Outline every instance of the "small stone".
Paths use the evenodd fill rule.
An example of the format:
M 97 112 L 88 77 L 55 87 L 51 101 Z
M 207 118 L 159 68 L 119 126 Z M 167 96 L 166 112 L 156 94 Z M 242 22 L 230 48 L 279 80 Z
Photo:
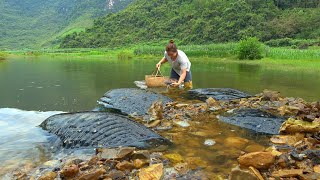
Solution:
M 152 128 L 158 126 L 161 122 L 161 120 L 156 120 L 150 123 L 151 124 L 146 124 L 147 127 Z
M 217 143 L 215 141 L 211 139 L 207 139 L 206 141 L 205 139 L 204 145 L 208 146 L 212 146 Z
M 145 161 L 147 160 L 135 159 L 133 162 L 134 167 L 137 169 L 139 169 L 147 165 L 149 165 L 149 162 Z
M 303 170 L 301 169 L 280 169 L 282 170 L 272 172 L 272 176 L 275 177 L 284 177 L 282 178 L 291 177 L 295 177 L 303 174 Z
M 48 161 L 43 164 L 44 166 L 53 167 L 57 166 L 59 163 L 59 161 L 57 160 L 50 160 L 52 161 Z
M 183 157 L 179 154 L 167 154 L 163 156 L 168 159 L 168 160 L 174 164 L 175 164 L 179 163 L 183 161 Z
M 185 120 L 181 121 L 174 121 L 174 123 L 182 127 L 188 127 L 191 125 L 186 121 L 188 120 Z
M 208 133 L 199 131 L 197 132 L 189 132 L 190 134 L 201 137 L 207 137 L 208 135 Z
M 243 138 L 237 137 L 229 137 L 225 139 L 224 144 L 225 146 L 230 147 L 234 147 L 239 149 L 243 149 L 248 144 L 249 140 Z
M 117 158 L 122 159 L 129 156 L 134 152 L 135 148 L 133 147 L 123 147 L 119 149 L 117 154 Z
M 127 161 L 122 161 L 124 162 L 119 162 L 116 166 L 117 169 L 123 171 L 127 170 L 132 171 L 130 170 L 134 169 L 134 165 L 131 163 Z
M 118 180 L 122 179 L 126 179 L 126 174 L 125 176 L 124 172 L 116 170 L 112 170 L 103 178 L 111 178 L 112 180 L 116 179 L 116 180 L 120 179 Z
M 314 172 L 319 173 L 320 173 L 320 165 L 317 165 L 313 167 Z
M 96 165 L 99 160 L 100 159 L 96 156 L 93 157 L 89 160 L 88 165 Z
M 79 180 L 98 180 L 100 176 L 106 173 L 106 170 L 101 168 L 101 169 L 96 170 L 96 171 L 81 175 L 79 178 Z
M 131 159 L 139 159 L 148 160 L 150 159 L 150 155 L 149 151 L 145 150 L 139 150 L 141 151 L 136 151 L 131 155 Z
M 189 168 L 187 163 L 179 163 L 175 165 L 174 168 L 180 175 L 184 175 L 188 173 L 189 172 Z
M 146 168 L 142 168 L 139 173 L 139 179 L 142 180 L 160 180 L 162 178 L 163 174 L 163 164 L 155 164 L 153 165 L 152 165 Z
M 256 176 L 259 180 L 264 180 L 264 179 L 259 171 L 260 170 L 258 170 L 255 168 L 251 166 L 249 168 Z
M 275 156 L 271 155 L 273 154 L 269 152 L 252 152 L 254 153 L 249 153 L 239 157 L 238 160 L 240 165 L 249 167 L 252 166 L 258 169 L 264 169 L 270 167 L 273 163 L 274 165 L 275 160 Z
M 258 179 L 252 172 L 248 171 L 242 170 L 238 167 L 234 168 L 233 168 L 230 174 L 229 179 L 230 180 L 258 180 Z
M 46 172 L 46 173 L 41 176 L 40 176 L 38 180 L 53 180 L 57 177 L 57 173 L 55 172 Z
M 79 170 L 78 166 L 77 166 L 73 164 L 73 165 L 66 167 L 64 167 L 60 173 L 63 177 L 68 178 L 76 176 L 79 172 Z

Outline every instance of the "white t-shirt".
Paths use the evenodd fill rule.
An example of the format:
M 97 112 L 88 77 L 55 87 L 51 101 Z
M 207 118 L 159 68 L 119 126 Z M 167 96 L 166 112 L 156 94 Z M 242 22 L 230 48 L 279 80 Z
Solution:
M 164 58 L 168 60 L 168 61 L 171 65 L 173 69 L 177 74 L 181 75 L 181 69 L 187 69 L 185 70 L 190 71 L 191 65 L 191 63 L 186 55 L 183 51 L 179 50 L 178 51 L 178 55 L 175 61 L 172 60 L 171 57 L 170 58 L 165 50 L 164 57 Z

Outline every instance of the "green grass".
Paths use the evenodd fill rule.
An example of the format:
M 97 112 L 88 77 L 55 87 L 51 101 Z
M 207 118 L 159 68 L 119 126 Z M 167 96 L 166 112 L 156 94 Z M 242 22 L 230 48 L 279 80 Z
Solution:
M 315 59 L 320 60 L 320 50 L 315 47 L 310 49 L 305 49 L 301 50 L 299 49 L 281 48 L 266 48 L 266 56 L 267 58 L 276 59 L 288 59 L 292 60 L 305 59 Z
M 191 45 L 179 46 L 178 48 L 182 50 L 190 57 L 199 57 L 197 56 L 206 57 L 226 57 L 235 56 L 236 54 L 235 49 L 236 51 L 236 43 L 226 43 L 224 44 L 219 44 L 199 45 Z M 161 46 L 139 46 L 134 49 L 134 54 L 139 56 L 140 55 L 148 55 L 163 56 L 165 49 L 165 47 Z

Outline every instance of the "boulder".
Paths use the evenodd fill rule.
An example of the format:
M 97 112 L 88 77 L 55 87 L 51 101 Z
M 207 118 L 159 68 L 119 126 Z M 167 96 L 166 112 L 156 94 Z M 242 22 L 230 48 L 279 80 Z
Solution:
M 156 101 L 162 101 L 163 105 L 167 103 L 172 101 L 171 99 L 163 95 L 151 91 L 133 88 L 125 88 L 121 89 L 117 89 L 111 90 L 105 93 L 104 95 L 98 102 L 101 106 L 100 110 L 112 110 L 120 112 L 124 114 L 132 114 L 136 113 L 139 115 L 145 115 L 148 111 L 152 104 Z
M 282 124 L 285 120 L 285 118 L 277 116 L 274 115 L 267 112 L 256 109 L 241 108 L 241 109 L 234 110 L 230 113 L 226 113 L 220 116 L 218 116 L 219 120 L 227 123 L 231 124 L 251 130 L 258 133 L 267 134 L 272 134 L 274 135 L 279 133 L 279 130 Z
M 190 98 L 194 99 L 198 99 L 204 101 L 211 97 L 216 100 L 232 100 L 236 99 L 247 98 L 251 96 L 251 95 L 248 94 L 235 89 L 227 88 L 204 88 L 200 89 L 196 89 L 190 90 L 188 91 Z
M 132 120 L 127 117 L 121 115 L 108 112 L 80 112 L 76 113 L 67 113 L 54 115 L 45 120 L 40 126 L 45 130 L 58 136 L 61 141 L 56 141 L 54 142 L 56 146 L 62 146 L 66 148 L 99 147 L 106 147 L 110 148 L 119 147 L 128 147 L 151 148 L 155 148 L 161 145 L 169 145 L 171 142 L 157 134 L 153 131 L 143 125 Z

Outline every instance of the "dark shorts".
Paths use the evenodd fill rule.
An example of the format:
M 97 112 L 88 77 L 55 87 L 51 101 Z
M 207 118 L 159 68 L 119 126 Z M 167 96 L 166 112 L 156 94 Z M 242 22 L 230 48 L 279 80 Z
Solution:
M 180 75 L 176 73 L 173 69 L 171 69 L 171 73 L 170 78 L 173 79 L 179 80 L 180 76 Z M 192 76 L 191 71 L 187 71 L 186 75 L 186 79 L 185 77 L 184 82 L 187 82 L 192 81 Z

